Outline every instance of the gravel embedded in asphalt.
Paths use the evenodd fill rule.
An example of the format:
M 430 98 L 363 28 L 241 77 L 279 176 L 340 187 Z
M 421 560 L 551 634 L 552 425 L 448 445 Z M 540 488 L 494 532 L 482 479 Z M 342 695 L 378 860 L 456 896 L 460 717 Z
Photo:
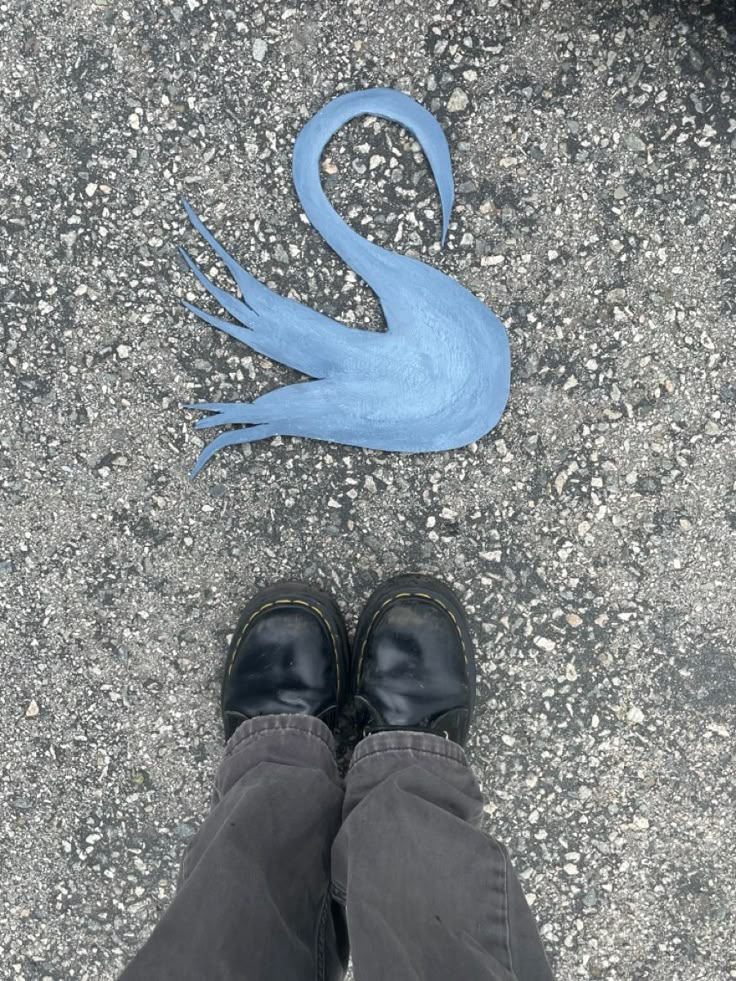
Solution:
M 378 0 L 313 4 L 34 0 L 0 5 L 2 357 L 0 361 L 0 738 L 1 828 L 0 977 L 25 981 L 113 980 L 171 899 L 183 848 L 203 817 L 221 749 L 217 694 L 228 633 L 250 592 L 281 577 L 304 577 L 335 591 L 354 625 L 360 604 L 382 577 L 410 568 L 443 576 L 460 592 L 474 619 L 479 655 L 479 709 L 469 753 L 483 784 L 488 829 L 510 847 L 560 981 L 717 981 L 736 977 L 734 804 L 736 515 L 734 322 L 736 311 L 736 21 L 732 4 L 594 0 L 454 2 Z M 183 297 L 217 312 L 175 252 L 183 243 L 221 285 L 230 285 L 226 271 L 188 225 L 179 199 L 186 197 L 240 262 L 270 286 L 350 325 L 382 329 L 377 300 L 306 223 L 291 184 L 291 146 L 300 126 L 332 96 L 369 85 L 395 85 L 433 110 L 447 131 L 455 170 L 456 202 L 445 249 L 439 250 L 439 202 L 421 151 L 401 128 L 369 118 L 353 121 L 332 141 L 323 159 L 323 186 L 340 213 L 373 241 L 432 263 L 480 295 L 507 324 L 512 350 L 512 397 L 500 426 L 475 446 L 432 456 L 394 455 L 283 437 L 222 451 L 193 483 L 186 476 L 204 442 L 181 402 L 243 400 L 299 377 L 198 322 L 178 304 Z

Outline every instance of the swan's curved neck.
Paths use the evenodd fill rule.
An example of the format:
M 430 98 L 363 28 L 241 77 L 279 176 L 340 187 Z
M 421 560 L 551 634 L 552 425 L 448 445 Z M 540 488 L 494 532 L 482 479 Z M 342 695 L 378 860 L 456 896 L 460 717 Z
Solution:
M 358 275 L 375 288 L 381 269 L 385 270 L 385 250 L 369 242 L 352 230 L 333 208 L 322 189 L 319 164 L 322 152 L 333 135 L 351 119 L 364 114 L 376 115 L 402 125 L 412 133 L 422 146 L 429 162 L 440 194 L 443 214 L 442 237 L 444 241 L 453 199 L 453 181 L 449 150 L 443 131 L 433 116 L 410 97 L 392 89 L 368 89 L 337 97 L 319 112 L 302 128 L 295 142 L 293 158 L 293 179 L 299 199 L 309 219 L 325 240 Z

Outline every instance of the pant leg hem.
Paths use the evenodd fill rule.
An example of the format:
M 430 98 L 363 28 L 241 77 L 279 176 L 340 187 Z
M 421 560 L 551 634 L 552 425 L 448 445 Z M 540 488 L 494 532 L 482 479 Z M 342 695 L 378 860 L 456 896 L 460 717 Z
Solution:
M 407 752 L 419 755 L 437 756 L 457 763 L 465 767 L 469 766 L 463 748 L 451 740 L 429 733 L 406 731 L 385 731 L 371 734 L 362 740 L 355 749 L 350 766 L 350 770 L 369 757 L 379 754 L 395 752 Z
M 249 741 L 258 738 L 266 733 L 295 731 L 317 739 L 324 744 L 334 757 L 335 751 L 335 746 L 333 734 L 327 726 L 319 719 L 313 716 L 294 714 L 281 714 L 259 716 L 241 723 L 227 743 L 225 749 L 225 758 L 231 757 Z

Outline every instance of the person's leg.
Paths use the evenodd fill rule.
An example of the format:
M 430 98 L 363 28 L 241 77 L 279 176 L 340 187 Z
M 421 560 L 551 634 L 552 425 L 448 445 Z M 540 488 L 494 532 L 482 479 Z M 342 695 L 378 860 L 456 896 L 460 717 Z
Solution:
M 336 981 L 345 975 L 347 954 L 343 915 L 330 898 L 330 850 L 341 821 L 343 786 L 336 766 L 330 729 L 344 696 L 347 654 L 344 626 L 335 606 L 323 595 L 289 584 L 261 593 L 245 610 L 232 641 L 223 689 L 223 712 L 228 743 L 216 781 L 212 810 L 184 856 L 177 895 L 150 937 L 122 975 L 121 981 L 254 981 L 277 977 L 297 981 Z
M 552 976 L 534 921 L 504 848 L 481 831 L 482 796 L 461 748 L 472 716 L 474 681 L 472 646 L 466 620 L 457 598 L 441 584 L 416 577 L 404 577 L 379 589 L 367 606 L 356 635 L 354 688 L 358 713 L 367 735 L 357 747 L 347 778 L 343 824 L 332 851 L 333 890 L 345 905 L 356 981 L 445 981 L 453 976 L 468 981 L 551 981 Z
M 478 981 L 549 981 L 552 977 L 537 929 L 504 847 L 481 831 L 482 797 L 460 747 L 442 737 L 416 732 L 379 732 L 363 740 L 356 750 L 348 775 L 343 824 L 332 851 L 333 889 L 345 905 L 356 981 L 445 981 L 449 978 Z

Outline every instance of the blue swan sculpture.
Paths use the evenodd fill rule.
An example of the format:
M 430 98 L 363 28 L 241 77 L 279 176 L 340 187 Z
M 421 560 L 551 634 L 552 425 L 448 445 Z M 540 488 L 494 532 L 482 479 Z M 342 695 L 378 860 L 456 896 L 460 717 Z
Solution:
M 224 262 L 242 294 L 242 300 L 211 282 L 183 248 L 180 252 L 199 281 L 237 323 L 214 316 L 186 302 L 189 311 L 251 348 L 314 379 L 274 389 L 249 403 L 202 403 L 185 406 L 212 414 L 198 421 L 196 428 L 231 425 L 240 427 L 220 434 L 201 451 L 190 476 L 194 477 L 217 450 L 223 447 L 278 435 L 294 435 L 389 451 L 420 452 L 454 449 L 479 439 L 497 424 L 509 397 L 510 355 L 506 331 L 498 318 L 463 286 L 431 266 L 372 244 L 351 229 L 331 206 L 320 184 L 320 156 L 329 139 L 356 115 L 371 114 L 399 123 L 413 134 L 423 148 L 438 188 L 442 207 L 442 243 L 447 232 L 454 194 L 450 153 L 444 133 L 434 117 L 410 97 L 392 89 L 373 88 L 337 97 L 307 122 L 296 139 L 293 157 L 293 178 L 298 197 L 311 223 L 340 257 L 369 285 L 379 298 L 387 326 L 385 333 L 347 327 L 300 303 L 273 292 L 244 270 L 211 234 L 187 202 L 183 203 L 192 224 Z

